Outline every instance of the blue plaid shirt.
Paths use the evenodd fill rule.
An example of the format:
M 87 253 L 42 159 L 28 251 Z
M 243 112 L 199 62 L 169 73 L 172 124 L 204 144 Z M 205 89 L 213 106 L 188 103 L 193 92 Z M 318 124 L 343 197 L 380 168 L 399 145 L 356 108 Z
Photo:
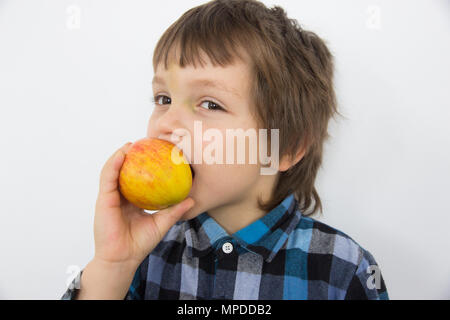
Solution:
M 380 271 L 372 255 L 344 233 L 314 219 L 304 216 L 298 208 L 298 202 L 291 193 L 283 202 L 260 219 L 230 236 L 206 211 L 193 219 L 176 223 L 152 252 L 144 260 L 138 268 L 125 299 L 129 300 L 138 299 L 249 299 L 287 299 L 291 300 L 304 299 L 388 299 L 388 294 Z M 68 289 L 61 299 L 74 299 L 77 289 Z

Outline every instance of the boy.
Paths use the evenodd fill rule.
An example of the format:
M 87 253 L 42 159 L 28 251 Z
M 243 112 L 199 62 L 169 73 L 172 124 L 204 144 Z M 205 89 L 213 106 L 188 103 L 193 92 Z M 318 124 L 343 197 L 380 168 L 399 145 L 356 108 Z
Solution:
M 315 178 L 322 161 L 323 143 L 328 136 L 327 127 L 329 119 L 338 113 L 333 85 L 333 57 L 322 40 L 312 32 L 303 30 L 280 7 L 268 8 L 256 0 L 215 0 L 189 10 L 165 32 L 155 48 L 153 63 L 155 74 L 153 85 L 155 107 L 149 122 L 147 136 L 176 142 L 189 141 L 189 147 L 198 142 L 198 122 L 201 134 L 213 129 L 218 136 L 225 136 L 228 130 L 279 129 L 279 136 L 270 134 L 271 165 L 276 164 L 276 174 L 260 174 L 264 164 L 252 163 L 224 164 L 220 161 L 198 163 L 188 156 L 195 174 L 190 195 L 183 202 L 154 214 L 147 214 L 124 199 L 119 192 L 117 180 L 122 163 L 130 144 L 126 144 L 112 155 L 102 169 L 94 223 L 95 255 L 81 273 L 79 289 L 68 289 L 61 299 L 389 299 L 383 280 L 373 256 L 344 233 L 308 217 L 323 207 L 314 185 Z M 209 144 L 205 138 L 199 141 L 204 150 Z M 244 159 L 249 159 L 250 151 L 248 147 Z M 246 147 L 250 142 L 250 136 L 245 136 Z M 193 134 L 195 142 L 186 138 Z

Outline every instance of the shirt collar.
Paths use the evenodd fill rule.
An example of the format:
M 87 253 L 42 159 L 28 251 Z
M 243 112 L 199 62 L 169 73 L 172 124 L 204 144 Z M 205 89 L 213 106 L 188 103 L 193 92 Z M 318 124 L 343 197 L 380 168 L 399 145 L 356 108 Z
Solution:
M 300 221 L 301 213 L 298 209 L 298 202 L 292 193 L 277 206 L 261 218 L 235 233 L 230 236 L 206 211 L 196 217 L 184 223 L 187 248 L 188 255 L 192 257 L 201 257 L 207 254 L 214 249 L 218 241 L 226 237 L 234 239 L 239 245 L 247 250 L 260 255 L 269 263 L 286 242 L 290 233 Z

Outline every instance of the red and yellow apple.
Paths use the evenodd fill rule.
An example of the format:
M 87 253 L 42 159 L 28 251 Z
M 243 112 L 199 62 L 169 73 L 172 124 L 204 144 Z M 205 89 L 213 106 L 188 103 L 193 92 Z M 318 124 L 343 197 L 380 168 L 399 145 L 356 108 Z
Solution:
M 192 186 L 192 175 L 191 168 L 181 150 L 175 145 L 168 141 L 154 138 L 144 138 L 133 143 L 126 155 L 119 174 L 119 189 L 122 195 L 130 202 L 140 208 L 150 210 L 160 210 L 178 203 L 185 199 L 188 195 Z

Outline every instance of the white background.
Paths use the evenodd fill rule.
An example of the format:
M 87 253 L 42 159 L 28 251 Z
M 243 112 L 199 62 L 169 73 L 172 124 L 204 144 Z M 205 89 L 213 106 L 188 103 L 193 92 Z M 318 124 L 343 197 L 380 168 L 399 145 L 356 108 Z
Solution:
M 0 299 L 59 299 L 64 292 L 70 266 L 84 267 L 94 254 L 93 219 L 100 170 L 108 157 L 123 144 L 145 136 L 147 121 L 151 113 L 152 52 L 157 41 L 167 27 L 188 9 L 205 1 L 114 1 L 108 0 L 36 1 L 0 0 L 0 192 L 1 196 L 0 249 Z M 262 1 L 267 5 L 279 4 L 305 28 L 315 32 L 325 40 L 336 59 L 336 87 L 340 109 L 347 119 L 332 122 L 323 167 L 318 177 L 318 190 L 324 204 L 324 215 L 318 218 L 349 235 L 373 254 L 381 268 L 391 299 L 450 299 L 450 205 L 448 199 L 450 187 L 450 93 L 449 89 L 450 55 L 450 1 L 440 1 L 291 1 L 280 1 Z

